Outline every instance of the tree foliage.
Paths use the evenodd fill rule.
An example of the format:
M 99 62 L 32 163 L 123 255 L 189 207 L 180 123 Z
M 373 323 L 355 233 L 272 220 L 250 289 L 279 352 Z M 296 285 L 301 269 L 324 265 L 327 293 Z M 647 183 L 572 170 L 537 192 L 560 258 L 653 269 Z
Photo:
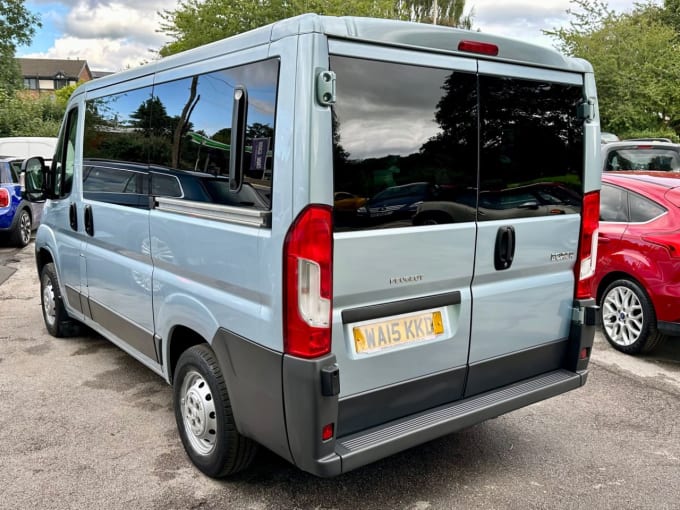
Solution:
M 470 28 L 472 15 L 463 15 L 466 0 L 274 0 L 181 0 L 176 10 L 165 10 L 159 14 L 163 20 L 159 31 L 169 35 L 172 41 L 159 50 L 162 57 L 189 49 L 272 23 L 279 20 L 309 12 L 313 12 L 324 15 L 341 16 L 347 15 L 397 19 L 424 22 L 432 22 L 436 18 L 438 24 Z
M 615 132 L 621 136 L 632 136 L 643 132 L 654 133 L 658 136 L 680 133 L 680 32 L 667 21 L 673 19 L 669 12 L 652 4 L 638 4 L 632 12 L 617 13 L 610 10 L 603 0 L 571 0 L 576 9 L 567 11 L 573 17 L 568 27 L 545 32 L 555 38 L 558 49 L 567 54 L 586 59 L 593 65 L 598 91 L 602 130 Z M 667 5 L 680 7 L 680 0 L 668 0 Z
M 0 136 L 56 136 L 65 110 L 65 105 L 47 95 L 36 97 L 19 92 L 19 93 L 10 92 L 0 89 Z
M 17 45 L 29 45 L 37 27 L 41 26 L 39 18 L 26 9 L 22 0 L 0 0 L 0 89 L 10 92 L 22 88 L 22 81 L 19 67 L 14 58 Z

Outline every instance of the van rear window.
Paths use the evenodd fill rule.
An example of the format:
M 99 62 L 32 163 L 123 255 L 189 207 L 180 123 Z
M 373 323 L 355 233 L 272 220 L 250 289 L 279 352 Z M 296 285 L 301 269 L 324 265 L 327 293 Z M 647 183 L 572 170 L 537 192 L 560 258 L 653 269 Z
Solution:
M 337 78 L 337 101 L 333 108 L 334 180 L 334 227 L 340 231 L 477 221 L 557 214 L 579 213 L 582 196 L 582 122 L 577 119 L 576 110 L 583 97 L 581 87 L 475 74 L 444 69 L 337 56 L 332 56 L 330 61 Z

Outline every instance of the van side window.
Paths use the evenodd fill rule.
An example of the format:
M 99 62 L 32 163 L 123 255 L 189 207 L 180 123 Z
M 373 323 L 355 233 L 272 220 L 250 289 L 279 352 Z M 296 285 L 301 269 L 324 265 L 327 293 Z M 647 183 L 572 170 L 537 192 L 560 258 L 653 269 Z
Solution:
M 85 198 L 111 203 L 134 206 L 149 206 L 146 197 L 148 193 L 148 154 L 154 146 L 154 140 L 160 128 L 152 122 L 158 112 L 158 106 L 153 100 L 151 86 L 121 93 L 88 100 L 86 104 L 84 143 L 83 150 L 83 192 Z
M 352 230 L 475 221 L 477 166 L 476 75 L 443 69 L 335 56 L 331 56 L 330 63 L 337 76 L 337 101 L 333 109 L 334 185 L 334 222 L 336 230 Z
M 149 154 L 152 167 L 151 184 L 152 193 L 157 196 L 181 197 L 187 200 L 203 201 L 223 205 L 249 207 L 264 210 L 271 209 L 275 115 L 279 63 L 276 59 L 259 62 L 155 85 L 153 98 L 157 114 L 154 123 L 157 128 L 154 147 Z M 246 86 L 248 102 L 244 165 L 244 185 L 240 193 L 230 193 L 228 181 L 234 87 L 238 85 Z M 179 179 L 182 194 L 178 194 L 176 185 L 167 186 L 172 181 L 158 182 L 165 175 Z
M 583 123 L 576 116 L 577 106 L 582 100 L 582 87 L 578 86 L 482 75 L 479 79 L 480 87 L 480 172 L 479 221 L 558 214 L 579 213 L 582 195 L 583 153 Z
M 54 180 L 52 184 L 52 196 L 56 198 L 62 198 L 69 195 L 71 191 L 73 182 L 75 154 L 75 148 L 78 123 L 78 109 L 74 108 L 67 113 L 66 122 L 62 131 L 58 142 L 54 159 L 52 165 Z

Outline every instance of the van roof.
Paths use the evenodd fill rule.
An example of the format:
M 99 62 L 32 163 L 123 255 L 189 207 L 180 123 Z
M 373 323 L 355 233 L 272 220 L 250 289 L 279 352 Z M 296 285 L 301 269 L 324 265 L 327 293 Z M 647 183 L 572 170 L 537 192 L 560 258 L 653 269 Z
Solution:
M 550 48 L 522 41 L 480 32 L 426 24 L 394 20 L 354 17 L 337 17 L 305 14 L 287 19 L 149 63 L 139 67 L 87 82 L 78 89 L 77 93 L 102 88 L 112 84 L 150 75 L 156 72 L 273 42 L 290 36 L 313 33 L 325 34 L 329 37 L 391 45 L 406 48 L 469 56 L 482 59 L 536 66 L 583 73 L 592 71 L 592 66 L 585 60 L 567 57 Z M 493 44 L 498 47 L 497 57 L 458 51 L 458 43 L 464 40 Z

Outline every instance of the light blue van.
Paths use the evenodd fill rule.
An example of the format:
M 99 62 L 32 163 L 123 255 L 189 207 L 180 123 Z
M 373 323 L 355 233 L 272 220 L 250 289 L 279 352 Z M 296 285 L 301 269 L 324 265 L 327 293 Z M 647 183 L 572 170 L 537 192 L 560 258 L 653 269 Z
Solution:
M 47 200 L 35 245 L 46 327 L 55 337 L 77 334 L 80 323 L 91 327 L 173 385 L 177 429 L 190 459 L 207 475 L 220 478 L 248 467 L 259 444 L 313 474 L 332 476 L 585 384 L 597 313 L 589 283 L 595 265 L 600 185 L 600 128 L 592 66 L 541 47 L 481 33 L 396 21 L 303 15 L 79 86 L 69 103 L 53 165 L 47 170 L 36 157 L 26 162 L 30 197 Z

